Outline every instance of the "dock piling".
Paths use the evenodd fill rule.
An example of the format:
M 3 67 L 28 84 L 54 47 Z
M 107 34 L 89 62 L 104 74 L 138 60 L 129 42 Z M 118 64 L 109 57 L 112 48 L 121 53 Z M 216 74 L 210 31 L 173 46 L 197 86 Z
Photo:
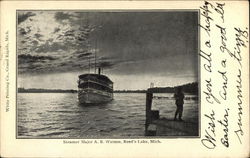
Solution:
M 147 92 L 146 95 L 146 127 L 152 122 L 151 117 L 151 112 L 152 102 L 153 94 L 149 92 Z
M 155 136 L 156 134 L 156 129 L 157 127 L 154 123 L 153 125 L 153 120 L 155 120 L 159 119 L 159 112 L 158 110 L 154 110 L 152 111 L 151 109 L 152 105 L 153 93 L 149 92 L 147 92 L 146 95 L 146 116 L 145 131 L 145 135 L 148 136 Z
M 151 110 L 151 120 L 158 120 L 160 118 L 159 115 L 159 110 Z

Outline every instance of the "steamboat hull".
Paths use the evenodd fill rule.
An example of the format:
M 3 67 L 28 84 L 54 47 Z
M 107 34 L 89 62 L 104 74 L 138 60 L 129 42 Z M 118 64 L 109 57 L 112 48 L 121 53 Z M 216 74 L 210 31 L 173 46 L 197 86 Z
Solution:
M 87 92 L 80 90 L 78 92 L 78 97 L 79 103 L 84 105 L 89 104 L 87 105 L 91 104 L 95 104 L 106 103 L 112 100 L 113 100 L 112 94 L 103 94 L 103 92 Z

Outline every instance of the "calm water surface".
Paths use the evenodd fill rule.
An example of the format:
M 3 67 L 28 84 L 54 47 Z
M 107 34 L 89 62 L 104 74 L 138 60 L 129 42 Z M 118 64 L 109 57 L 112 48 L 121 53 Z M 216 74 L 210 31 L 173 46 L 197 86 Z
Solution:
M 17 124 L 18 128 L 18 137 L 31 138 L 76 138 L 117 137 L 140 136 L 144 136 L 145 112 L 145 102 L 146 94 L 142 93 L 115 93 L 113 101 L 107 104 L 95 106 L 82 106 L 78 104 L 77 94 L 65 93 L 18 93 L 18 100 L 17 104 L 18 114 L 18 120 Z M 173 96 L 173 94 L 154 94 L 157 96 L 164 96 L 160 99 L 154 99 L 152 109 L 160 110 L 160 116 L 172 119 L 176 108 L 174 99 L 168 98 L 163 98 Z M 185 100 L 183 118 L 184 120 L 188 120 L 194 122 L 198 122 L 198 105 L 196 100 L 189 99 L 191 100 Z M 191 95 L 186 95 L 186 97 L 196 97 Z

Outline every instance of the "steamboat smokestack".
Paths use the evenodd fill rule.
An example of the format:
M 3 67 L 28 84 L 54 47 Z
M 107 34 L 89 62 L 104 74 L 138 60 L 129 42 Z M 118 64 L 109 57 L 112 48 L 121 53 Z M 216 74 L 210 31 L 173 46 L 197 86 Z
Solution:
M 98 68 L 98 73 L 100 76 L 101 72 L 101 68 Z

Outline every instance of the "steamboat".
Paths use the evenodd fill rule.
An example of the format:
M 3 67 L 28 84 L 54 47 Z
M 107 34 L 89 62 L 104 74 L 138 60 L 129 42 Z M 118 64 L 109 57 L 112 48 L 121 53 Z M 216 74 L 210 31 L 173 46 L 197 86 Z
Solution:
M 98 68 L 98 74 L 94 73 L 90 73 L 79 75 L 78 86 L 78 95 L 79 103 L 82 104 L 86 105 L 87 104 L 93 104 L 106 103 L 112 100 L 113 100 L 113 82 L 106 76 L 101 74 L 101 68 Z

